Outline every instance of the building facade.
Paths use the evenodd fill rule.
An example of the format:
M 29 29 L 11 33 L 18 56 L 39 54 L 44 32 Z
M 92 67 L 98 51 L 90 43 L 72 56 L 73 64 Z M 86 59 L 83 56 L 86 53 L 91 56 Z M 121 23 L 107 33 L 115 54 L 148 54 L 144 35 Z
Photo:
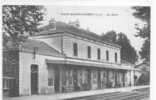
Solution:
M 36 33 L 36 35 L 31 37 L 25 42 L 21 45 L 18 51 L 17 67 L 18 71 L 17 73 L 17 77 L 14 77 L 16 81 L 14 82 L 17 88 L 15 89 L 9 88 L 9 91 L 13 90 L 17 91 L 17 95 L 23 95 L 44 94 L 63 93 L 67 92 L 80 91 L 93 90 L 97 89 L 114 88 L 132 86 L 134 85 L 134 71 L 133 66 L 124 66 L 121 62 L 121 56 L 120 51 L 121 47 L 115 44 L 106 42 L 101 40 L 97 35 L 89 31 L 81 29 L 77 27 L 67 24 L 60 22 L 52 22 L 46 26 L 41 28 L 39 33 Z M 4 80 L 8 80 L 5 77 Z M 5 83 L 4 84 L 5 87 Z

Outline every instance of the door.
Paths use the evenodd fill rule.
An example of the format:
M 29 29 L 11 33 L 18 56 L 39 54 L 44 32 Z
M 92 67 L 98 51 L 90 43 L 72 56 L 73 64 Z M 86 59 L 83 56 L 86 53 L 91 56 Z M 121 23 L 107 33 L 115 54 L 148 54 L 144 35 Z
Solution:
M 31 94 L 38 94 L 38 65 L 31 65 Z
M 55 70 L 55 78 L 54 82 L 55 92 L 58 93 L 59 93 L 60 80 L 60 73 L 59 68 L 56 67 Z

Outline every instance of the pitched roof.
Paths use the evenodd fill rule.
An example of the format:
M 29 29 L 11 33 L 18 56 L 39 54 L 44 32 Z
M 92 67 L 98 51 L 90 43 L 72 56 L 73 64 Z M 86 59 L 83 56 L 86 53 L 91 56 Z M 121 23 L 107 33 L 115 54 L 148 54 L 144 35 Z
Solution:
M 35 47 L 36 49 L 36 53 L 39 54 L 53 56 L 57 56 L 62 57 L 63 55 L 58 51 L 52 47 L 45 43 L 41 41 L 37 40 L 35 40 L 29 39 L 25 41 L 22 45 L 22 50 L 28 52 L 33 52 Z
M 45 35 L 49 35 L 53 34 L 66 32 L 71 34 L 83 37 L 89 39 L 96 41 L 101 42 L 105 44 L 112 45 L 117 47 L 121 47 L 117 44 L 115 44 L 111 42 L 105 41 L 102 40 L 100 36 L 93 32 L 85 30 L 84 29 L 75 27 L 69 24 L 62 22 L 58 21 L 54 24 L 56 25 L 56 29 L 55 30 L 51 30 L 51 26 L 50 25 L 46 25 L 46 26 L 40 28 L 38 33 L 35 34 L 35 36 Z

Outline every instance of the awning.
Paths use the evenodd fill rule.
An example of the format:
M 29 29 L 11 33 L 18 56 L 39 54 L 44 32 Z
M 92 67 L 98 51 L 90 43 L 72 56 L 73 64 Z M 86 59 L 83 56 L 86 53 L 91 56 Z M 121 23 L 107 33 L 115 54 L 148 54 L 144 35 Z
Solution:
M 105 63 L 100 62 L 86 61 L 81 60 L 71 59 L 57 60 L 52 60 L 46 59 L 47 64 L 48 63 L 61 64 L 69 64 L 74 65 L 85 66 L 95 68 L 95 67 L 102 68 L 116 69 L 129 70 L 134 70 L 134 68 L 130 68 L 125 66 L 125 67 L 120 64 Z

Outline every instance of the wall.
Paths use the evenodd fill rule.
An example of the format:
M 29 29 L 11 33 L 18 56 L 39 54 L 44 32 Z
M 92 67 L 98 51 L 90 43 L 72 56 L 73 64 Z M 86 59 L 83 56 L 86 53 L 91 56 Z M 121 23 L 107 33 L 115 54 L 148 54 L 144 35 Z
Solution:
M 33 54 L 24 52 L 20 52 L 20 63 L 19 84 L 19 91 L 20 95 L 31 95 L 31 64 L 35 64 L 38 65 L 39 70 L 38 83 L 39 94 L 47 94 L 54 93 L 54 86 L 48 86 L 48 69 L 47 65 L 45 61 L 45 59 L 54 60 L 63 60 L 62 58 L 47 56 L 40 55 L 36 55 L 36 57 L 37 58 L 33 59 Z M 91 89 L 97 89 L 98 87 L 98 71 L 94 69 L 94 71 L 92 68 L 91 73 Z M 126 87 L 130 81 L 133 86 L 134 81 L 133 79 L 134 71 L 127 71 L 126 77 L 128 78 L 127 80 Z M 82 81 L 86 81 L 84 80 L 85 74 L 85 70 L 83 69 L 82 68 L 81 72 L 79 68 L 78 75 L 80 71 L 81 73 L 82 71 Z M 50 72 L 54 72 L 53 69 L 49 69 L 52 71 Z M 51 67 L 53 67 L 53 64 L 51 64 Z M 109 79 L 111 79 L 110 76 Z M 69 74 L 69 71 L 68 72 Z M 78 76 L 79 78 L 79 75 Z M 68 82 L 67 83 L 68 85 Z
M 20 56 L 19 60 L 20 58 L 19 65 L 20 65 L 19 72 L 19 91 L 20 95 L 31 95 L 31 64 L 35 64 L 38 65 L 39 72 L 38 77 L 38 93 L 41 94 L 48 94 L 50 90 L 51 91 L 53 90 L 54 93 L 54 87 L 50 86 L 49 88 L 48 85 L 48 74 L 47 65 L 45 61 L 46 58 L 50 60 L 58 60 L 56 59 L 60 60 L 61 58 L 49 56 L 38 55 L 37 54 L 35 59 L 33 58 L 33 54 L 24 52 L 20 52 L 20 54 L 19 58 Z
M 61 45 L 62 47 L 61 41 L 62 37 L 61 39 L 61 35 L 54 35 L 52 36 L 45 36 L 39 37 L 35 37 L 35 39 L 43 41 L 49 45 L 50 46 L 54 48 L 58 51 L 61 52 Z
M 118 56 L 116 57 L 118 57 L 117 60 L 118 60 L 117 63 L 118 64 L 120 64 L 120 49 L 100 43 L 97 43 L 94 41 L 95 42 L 91 41 L 93 42 L 83 39 L 82 41 L 82 38 L 74 36 L 65 35 L 64 37 L 63 35 L 63 51 L 66 55 L 66 56 L 75 58 L 86 59 L 91 60 L 100 61 L 112 63 L 115 63 L 115 52 L 116 52 Z M 77 43 L 78 45 L 78 56 L 76 57 L 73 55 L 73 43 Z M 91 46 L 91 58 L 88 58 L 87 55 L 88 54 L 87 51 L 87 46 Z M 100 48 L 101 52 L 101 59 L 99 60 L 97 58 L 97 49 Z M 109 61 L 106 60 L 106 50 L 110 51 L 109 52 Z
M 134 86 L 134 71 L 132 71 L 134 70 L 130 71 L 131 75 L 130 78 L 131 76 L 131 86 Z
M 121 62 L 120 48 L 119 48 L 112 46 L 97 42 L 83 38 L 66 33 L 64 33 L 63 36 L 63 41 L 62 39 L 62 35 L 60 34 L 56 34 L 49 36 L 42 36 L 34 37 L 34 38 L 45 42 L 60 52 L 62 52 L 63 49 L 63 53 L 64 53 L 69 57 L 80 58 L 82 59 L 95 60 L 112 63 L 116 63 L 115 60 L 115 53 L 117 53 L 117 64 L 120 64 Z M 73 43 L 77 43 L 78 45 L 78 57 L 74 57 L 73 52 Z M 91 58 L 88 58 L 87 55 L 88 54 L 87 51 L 87 46 L 91 46 Z M 101 52 L 101 59 L 99 60 L 97 58 L 97 49 L 100 48 Z M 110 51 L 109 52 L 109 61 L 106 60 L 106 50 Z

